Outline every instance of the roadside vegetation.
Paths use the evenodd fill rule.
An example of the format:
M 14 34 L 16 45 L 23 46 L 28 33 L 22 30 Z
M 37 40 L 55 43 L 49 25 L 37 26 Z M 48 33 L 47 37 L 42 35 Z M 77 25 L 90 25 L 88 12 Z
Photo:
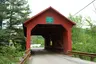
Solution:
M 96 21 L 92 21 L 90 17 L 87 17 L 83 18 L 83 17 L 79 15 L 80 16 L 75 16 L 69 15 L 69 18 L 75 22 L 76 22 L 76 26 L 73 27 L 72 32 L 72 51 L 76 51 L 90 53 L 95 53 L 96 55 L 96 24 L 95 23 Z M 87 56 L 82 56 L 82 59 L 89 60 L 91 59 Z M 93 60 L 96 61 L 96 58 Z M 79 57 L 78 54 L 77 57 Z
M 76 22 L 76 26 L 73 27 L 72 32 L 72 39 L 73 49 L 74 51 L 78 51 L 92 53 L 96 53 L 96 25 L 94 25 L 94 23 L 91 19 L 90 17 L 86 17 L 84 18 L 81 16 L 80 15 L 78 16 L 72 17 L 74 16 L 70 15 L 69 18 L 75 22 Z
M 0 0 L 0 64 L 19 64 L 17 63 L 21 61 L 20 60 L 24 53 L 25 49 L 25 39 L 23 31 L 23 25 L 22 27 L 23 22 L 27 20 L 30 12 L 29 7 L 27 0 Z
M 13 46 L 0 46 L 0 64 L 18 64 L 18 61 L 19 63 L 21 58 L 24 54 L 24 51 L 23 51 L 20 49 L 21 47 L 19 44 L 17 48 Z

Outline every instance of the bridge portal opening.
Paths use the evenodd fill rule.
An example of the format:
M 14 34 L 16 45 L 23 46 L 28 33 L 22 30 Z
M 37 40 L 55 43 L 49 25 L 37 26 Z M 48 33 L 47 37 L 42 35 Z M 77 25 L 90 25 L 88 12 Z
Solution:
M 61 26 L 63 25 L 55 24 L 37 24 L 31 31 L 31 35 L 33 36 L 34 35 L 41 35 L 44 39 L 44 44 L 43 42 L 44 46 L 44 49 L 51 51 L 62 51 L 63 53 L 64 47 L 64 36 L 61 35 L 64 35 L 66 33 L 66 29 L 63 27 Z M 34 41 L 34 38 L 32 38 L 32 42 Z M 36 42 L 38 40 L 37 38 Z M 39 41 L 38 43 L 40 43 Z M 41 36 L 39 36 L 39 37 L 40 37 Z M 32 43 L 32 44 L 33 44 L 34 43 Z

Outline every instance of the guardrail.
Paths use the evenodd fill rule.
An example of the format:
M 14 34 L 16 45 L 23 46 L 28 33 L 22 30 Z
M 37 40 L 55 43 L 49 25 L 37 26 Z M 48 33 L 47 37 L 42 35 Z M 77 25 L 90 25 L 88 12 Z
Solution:
M 24 61 L 28 61 L 27 60 L 30 56 L 30 54 L 31 56 L 30 49 L 26 50 L 25 53 L 24 58 L 23 56 L 19 64 L 24 64 L 26 62 Z
M 79 58 L 82 58 L 82 56 L 86 56 L 90 57 L 90 60 L 93 61 L 94 59 L 95 57 L 96 59 L 96 54 L 94 53 L 88 53 L 84 52 L 72 51 L 68 51 L 68 53 L 66 54 L 71 55 L 79 55 Z

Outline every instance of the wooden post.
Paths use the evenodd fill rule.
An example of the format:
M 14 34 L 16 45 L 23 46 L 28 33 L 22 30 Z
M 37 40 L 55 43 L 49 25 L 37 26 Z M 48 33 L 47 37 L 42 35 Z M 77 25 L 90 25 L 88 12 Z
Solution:
M 26 49 L 27 51 L 30 47 L 31 35 L 31 29 L 30 31 L 27 27 L 27 32 L 26 43 Z
M 71 38 L 71 34 L 70 30 L 66 31 L 66 29 L 63 34 L 63 38 L 64 48 L 64 53 L 67 54 L 69 50 L 70 52 L 72 49 L 72 45 Z
M 92 61 L 94 61 L 94 57 L 91 56 L 90 59 Z

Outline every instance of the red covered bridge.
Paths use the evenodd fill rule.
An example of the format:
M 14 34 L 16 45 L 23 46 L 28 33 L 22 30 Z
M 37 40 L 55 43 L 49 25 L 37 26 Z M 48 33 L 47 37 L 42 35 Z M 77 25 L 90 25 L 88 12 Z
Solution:
M 62 52 L 66 53 L 70 50 L 72 50 L 72 41 L 71 32 L 73 25 L 74 25 L 76 24 L 61 14 L 57 11 L 51 7 L 48 8 L 36 15 L 32 17 L 32 18 L 25 22 L 24 23 L 23 28 L 24 26 L 24 31 L 26 38 L 26 49 L 30 49 L 31 35 L 40 35 L 44 37 L 45 41 L 45 49 L 48 50 L 55 50 L 64 51 Z M 52 45 L 49 44 L 51 43 Z

